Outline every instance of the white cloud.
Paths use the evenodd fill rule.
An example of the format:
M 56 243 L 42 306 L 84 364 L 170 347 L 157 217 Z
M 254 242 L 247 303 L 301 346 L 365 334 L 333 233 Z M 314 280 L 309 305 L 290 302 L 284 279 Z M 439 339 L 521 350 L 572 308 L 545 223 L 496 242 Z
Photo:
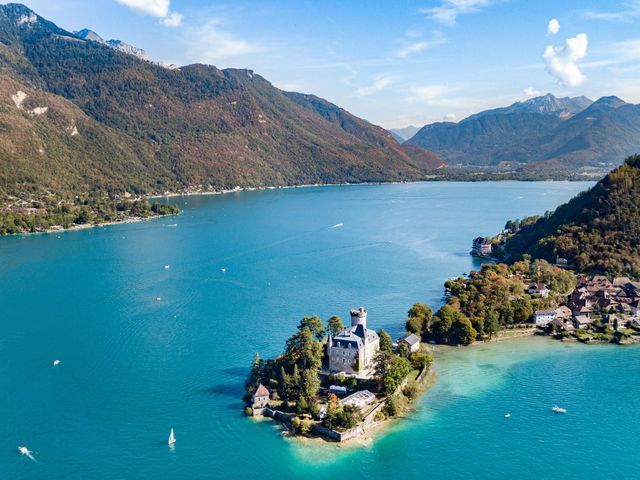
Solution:
M 120 4 L 128 7 L 138 13 L 158 17 L 165 17 L 169 14 L 170 0 L 115 0 Z
M 576 63 L 587 55 L 588 37 L 584 32 L 574 37 L 567 39 L 566 45 L 561 47 L 547 46 L 543 56 L 546 65 L 547 71 L 563 85 L 573 87 L 582 84 L 586 79 Z
M 230 59 L 241 56 L 262 51 L 262 47 L 254 43 L 239 38 L 222 28 L 222 22 L 217 19 L 211 19 L 197 28 L 191 28 L 185 37 L 185 42 L 187 49 L 193 57 L 194 61 L 220 66 L 221 63 Z
M 171 12 L 164 18 L 159 22 L 163 25 L 170 28 L 174 28 L 179 27 L 183 25 L 183 20 L 184 16 L 177 12 Z
M 450 122 L 456 122 L 458 119 L 457 115 L 453 113 L 448 113 L 443 117 L 443 121 Z
M 551 36 L 555 35 L 559 32 L 560 28 L 560 24 L 558 20 L 554 18 L 549 21 L 547 28 L 547 35 Z
M 407 45 L 396 53 L 396 56 L 403 59 L 408 57 L 414 54 L 418 54 L 427 49 L 446 43 L 445 39 L 441 38 L 436 39 L 428 41 L 420 41 Z
M 160 23 L 167 27 L 173 28 L 182 26 L 183 22 L 183 15 L 179 13 L 170 10 L 170 0 L 116 0 L 116 2 L 129 8 L 135 12 L 143 15 L 147 15 L 161 18 Z
M 591 10 L 586 12 L 584 16 L 589 19 L 611 21 L 629 21 L 633 18 L 640 16 L 640 0 L 635 0 L 626 3 L 626 8 L 623 10 L 612 12 L 593 11 Z
M 538 90 L 532 87 L 528 87 L 524 89 L 523 92 L 525 96 L 530 97 L 540 96 L 542 93 Z
M 392 76 L 384 76 L 382 77 L 376 78 L 372 84 L 365 87 L 361 87 L 356 90 L 356 94 L 361 97 L 368 96 L 383 90 L 390 85 L 396 81 L 396 78 Z
M 425 14 L 429 19 L 448 26 L 455 26 L 458 15 L 465 14 L 474 13 L 478 11 L 482 8 L 491 4 L 493 0 L 441 0 L 441 4 L 436 7 L 420 9 L 419 12 Z
M 451 88 L 445 85 L 437 84 L 433 84 L 431 85 L 426 85 L 413 87 L 411 91 L 415 99 L 423 102 L 432 104 L 440 101 L 443 95 L 451 91 Z

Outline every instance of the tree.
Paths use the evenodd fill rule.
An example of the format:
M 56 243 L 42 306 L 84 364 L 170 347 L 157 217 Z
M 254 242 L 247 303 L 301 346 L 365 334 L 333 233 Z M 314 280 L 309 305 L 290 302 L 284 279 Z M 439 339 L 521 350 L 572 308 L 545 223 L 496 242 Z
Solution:
M 306 316 L 302 318 L 297 330 L 301 331 L 307 328 L 315 338 L 315 339 L 319 341 L 323 339 L 324 335 L 324 325 L 322 321 L 319 317 L 315 316 L 310 317 Z
M 393 352 L 393 342 L 389 334 L 383 329 L 381 329 L 378 333 L 380 341 L 379 343 L 380 345 L 380 350 L 382 351 Z
M 393 353 L 388 351 L 384 351 L 380 350 L 376 355 L 374 359 L 374 374 L 377 379 L 382 383 L 388 372 L 390 366 L 394 357 Z
M 444 305 L 437 313 L 434 318 L 430 333 L 433 339 L 440 343 L 449 343 L 449 332 L 453 322 L 455 309 L 449 305 Z
M 254 390 L 261 383 L 262 379 L 262 371 L 263 363 L 258 353 L 256 351 L 253 362 L 251 370 L 246 383 L 246 388 L 249 390 Z
M 393 357 L 383 381 L 384 386 L 384 390 L 387 395 L 392 394 L 396 390 L 411 371 L 411 363 L 404 357 L 395 356 Z
M 336 336 L 344 330 L 344 326 L 341 317 L 333 315 L 327 322 L 327 334 L 332 334 L 330 335 Z
M 411 354 L 409 359 L 413 368 L 419 370 L 430 367 L 433 361 L 433 357 L 430 353 L 422 352 L 418 351 Z
M 320 380 L 317 371 L 309 369 L 304 371 L 302 377 L 301 395 L 305 397 L 306 399 L 310 399 L 316 396 L 319 390 L 320 386 Z
M 454 312 L 454 321 L 453 319 L 450 335 L 450 342 L 464 345 L 468 345 L 474 342 L 477 336 L 477 332 L 473 327 L 469 319 L 465 315 L 458 311 Z
M 302 328 L 287 341 L 286 344 L 285 358 L 292 364 L 297 364 L 303 369 L 319 369 L 322 362 L 322 352 L 323 348 L 321 342 L 314 340 L 313 334 L 311 330 L 307 328 Z
M 411 333 L 414 333 L 419 336 L 427 334 L 430 329 L 433 315 L 432 309 L 428 305 L 421 303 L 416 303 L 408 310 L 408 318 L 406 324 L 406 330 Z
M 500 330 L 499 317 L 498 311 L 497 313 L 495 309 L 491 308 L 487 311 L 485 318 L 483 326 L 483 330 L 485 334 L 490 339 Z

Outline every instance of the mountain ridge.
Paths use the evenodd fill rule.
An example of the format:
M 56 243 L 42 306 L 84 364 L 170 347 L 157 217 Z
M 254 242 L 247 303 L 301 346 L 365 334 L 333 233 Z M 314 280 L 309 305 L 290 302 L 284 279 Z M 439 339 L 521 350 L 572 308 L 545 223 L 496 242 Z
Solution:
M 405 144 L 420 146 L 438 154 L 449 164 L 497 167 L 516 164 L 531 170 L 542 169 L 610 168 L 619 164 L 621 159 L 640 151 L 640 106 L 627 103 L 616 97 L 602 97 L 594 102 L 585 97 L 561 98 L 549 94 L 522 102 L 517 102 L 507 107 L 489 110 L 472 115 L 457 123 L 449 122 L 437 122 L 425 126 Z
M 83 40 L 39 16 L 21 4 L 0 5 L 0 157 L 0 196 L 52 191 L 67 194 L 89 194 L 93 191 L 155 193 L 198 187 L 207 190 L 248 187 L 325 183 L 350 183 L 419 180 L 431 169 L 444 165 L 433 153 L 409 154 L 385 131 L 318 97 L 283 92 L 249 69 L 219 69 L 213 66 L 194 64 L 171 70 L 114 49 L 100 42 Z M 22 110 L 10 99 L 20 92 L 27 97 Z M 129 177 L 108 176 L 108 170 L 133 172 Z M 48 173 L 51 169 L 59 173 L 54 180 Z

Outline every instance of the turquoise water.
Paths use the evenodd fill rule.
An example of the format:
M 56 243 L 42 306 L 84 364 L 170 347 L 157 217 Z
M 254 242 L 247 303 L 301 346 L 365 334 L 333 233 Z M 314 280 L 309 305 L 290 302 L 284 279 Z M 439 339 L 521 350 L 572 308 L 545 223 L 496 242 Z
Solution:
M 362 304 L 368 308 L 370 325 L 400 334 L 407 308 L 417 300 L 440 304 L 443 280 L 478 266 L 468 254 L 471 238 L 499 231 L 507 219 L 545 211 L 570 198 L 589 183 L 447 183 L 295 189 L 170 199 L 185 210 L 179 217 L 65 233 L 0 239 L 0 479 L 231 478 L 260 474 L 263 478 L 318 478 L 356 473 L 374 479 L 400 474 L 408 478 L 570 478 L 637 477 L 637 454 L 640 349 L 570 346 L 534 339 L 448 351 L 438 358 L 438 380 L 410 421 L 398 423 L 384 437 L 359 449 L 303 444 L 284 439 L 273 423 L 257 423 L 242 416 L 243 381 L 255 350 L 267 357 L 278 353 L 302 315 L 318 314 L 324 318 Z M 38 463 L 19 455 L 17 445 L 28 445 Z M 172 452 L 165 443 L 172 426 L 178 442 Z M 550 414 L 555 402 L 570 409 L 565 416 Z

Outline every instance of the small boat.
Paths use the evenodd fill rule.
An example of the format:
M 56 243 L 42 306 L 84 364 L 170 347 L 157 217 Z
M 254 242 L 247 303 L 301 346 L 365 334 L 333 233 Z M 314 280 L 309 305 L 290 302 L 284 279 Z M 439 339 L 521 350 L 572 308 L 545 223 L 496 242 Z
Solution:
M 155 298 L 156 301 L 160 301 L 161 300 L 161 296 L 160 298 L 159 296 Z
M 170 432 L 170 435 L 168 440 L 168 444 L 171 445 L 175 444 L 176 440 L 174 434 L 174 432 L 173 427 Z
M 164 268 L 166 269 L 170 269 L 171 268 L 170 265 L 165 265 Z
M 226 268 L 221 268 L 221 272 L 224 273 L 226 272 Z
M 18 448 L 20 453 L 23 455 L 27 455 L 27 457 L 30 453 L 30 452 L 26 446 L 19 446 Z
M 60 364 L 60 360 L 56 359 L 53 362 L 53 366 L 56 366 Z
M 176 227 L 179 225 L 175 224 L 170 224 L 166 226 L 170 227 Z
M 505 413 L 504 416 L 504 418 L 510 418 L 511 416 L 511 414 L 509 413 Z
M 564 408 L 562 408 L 556 405 L 555 404 L 552 408 L 552 411 L 556 413 L 565 413 L 568 411 Z

